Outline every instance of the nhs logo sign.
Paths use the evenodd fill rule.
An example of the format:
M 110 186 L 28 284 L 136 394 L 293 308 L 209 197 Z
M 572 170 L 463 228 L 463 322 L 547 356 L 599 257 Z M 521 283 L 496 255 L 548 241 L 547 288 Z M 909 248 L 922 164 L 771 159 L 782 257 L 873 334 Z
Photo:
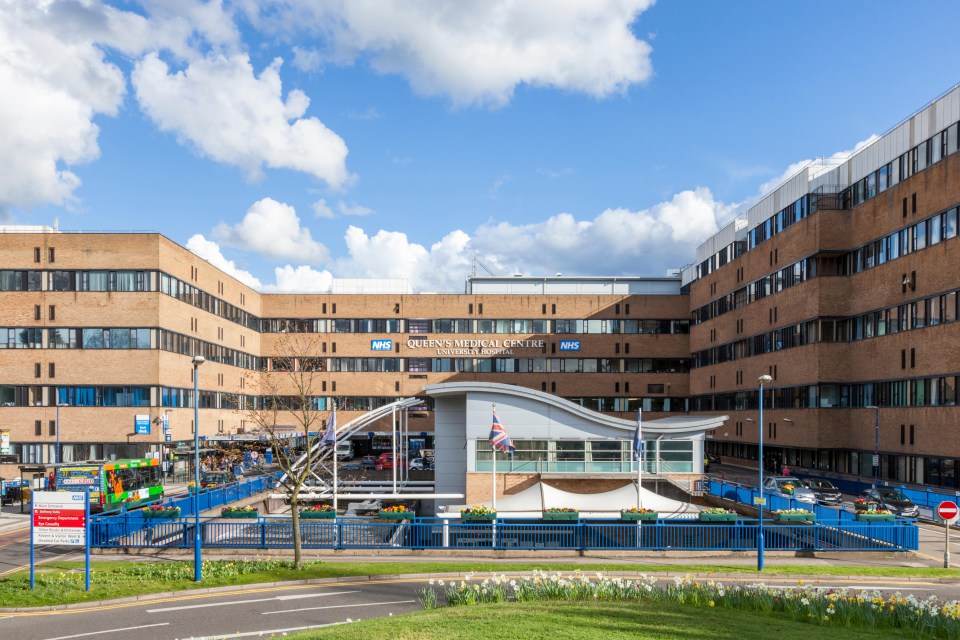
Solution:
M 371 340 L 371 351 L 393 351 L 393 340 L 381 339 L 379 340 Z
M 561 340 L 559 344 L 560 351 L 580 351 L 580 340 Z

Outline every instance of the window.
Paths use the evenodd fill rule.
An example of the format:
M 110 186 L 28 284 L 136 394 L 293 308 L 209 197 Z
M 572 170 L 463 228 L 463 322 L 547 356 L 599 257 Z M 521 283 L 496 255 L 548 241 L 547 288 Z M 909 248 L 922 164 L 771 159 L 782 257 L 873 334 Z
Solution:
M 52 362 L 48 364 L 48 377 L 53 378 L 55 377 L 55 367 L 56 367 L 55 363 Z
M 36 420 L 35 423 L 35 435 L 38 436 L 42 436 L 42 423 L 40 420 Z
M 55 262 L 55 248 L 51 247 L 49 248 L 48 249 L 48 261 L 52 263 L 53 262 Z
M 41 262 L 41 248 L 39 247 L 35 247 L 34 250 L 34 262 L 37 263 Z

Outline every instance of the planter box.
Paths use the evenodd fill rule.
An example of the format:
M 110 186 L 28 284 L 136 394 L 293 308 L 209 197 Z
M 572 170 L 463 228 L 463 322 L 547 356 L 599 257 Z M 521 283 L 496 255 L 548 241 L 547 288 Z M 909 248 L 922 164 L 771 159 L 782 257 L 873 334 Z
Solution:
M 495 520 L 498 514 L 495 511 L 487 514 L 461 514 L 461 522 L 491 522 Z
M 180 517 L 180 509 L 168 510 L 162 511 L 145 509 L 141 511 L 144 518 L 159 519 L 174 519 Z
M 890 522 L 894 521 L 896 517 L 892 514 L 881 514 L 865 512 L 855 514 L 858 521 L 874 522 L 872 521 Z
M 300 511 L 298 516 L 302 519 L 335 519 L 337 512 L 332 510 L 328 511 Z
M 415 512 L 388 512 L 380 511 L 377 516 L 382 520 L 411 520 L 416 518 Z
M 542 519 L 545 521 L 579 521 L 579 512 L 546 512 L 542 512 Z
M 222 512 L 220 517 L 224 518 L 245 519 L 257 519 L 259 516 L 259 512 L 255 510 L 256 511 L 242 511 Z
M 722 514 L 706 513 L 701 512 L 698 519 L 702 522 L 722 522 L 726 523 L 731 522 L 736 522 L 739 514 L 733 513 Z
M 635 522 L 638 521 L 655 521 L 659 519 L 659 513 L 657 512 L 640 513 L 634 512 L 621 512 L 621 521 Z
M 816 522 L 816 515 L 812 513 L 808 514 L 783 514 L 775 513 L 775 520 L 781 522 Z

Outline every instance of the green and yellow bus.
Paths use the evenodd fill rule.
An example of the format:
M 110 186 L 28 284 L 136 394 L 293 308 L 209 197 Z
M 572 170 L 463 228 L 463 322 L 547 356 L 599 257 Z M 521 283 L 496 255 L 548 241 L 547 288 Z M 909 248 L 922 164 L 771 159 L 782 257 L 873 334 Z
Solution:
M 95 513 L 121 510 L 123 506 L 130 509 L 163 499 L 164 494 L 162 479 L 160 461 L 154 458 L 139 458 L 137 459 L 121 459 L 110 461 L 91 461 L 57 465 L 55 477 L 55 489 L 68 491 L 85 489 L 90 492 L 91 512 Z

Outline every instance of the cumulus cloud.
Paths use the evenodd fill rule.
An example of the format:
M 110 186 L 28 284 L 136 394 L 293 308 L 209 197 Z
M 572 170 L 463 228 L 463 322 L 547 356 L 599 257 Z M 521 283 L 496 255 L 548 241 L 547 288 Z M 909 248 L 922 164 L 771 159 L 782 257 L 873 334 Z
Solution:
M 0 212 L 5 215 L 14 207 L 28 208 L 44 204 L 71 204 L 81 180 L 69 167 L 91 161 L 99 157 L 98 128 L 93 121 L 97 115 L 116 115 L 126 88 L 121 70 L 105 60 L 104 52 L 79 29 L 64 29 L 58 22 L 60 17 L 48 3 L 0 1 L 0 83 L 5 97 L 0 103 Z
M 226 244 L 259 253 L 266 257 L 278 260 L 292 260 L 315 264 L 322 263 L 328 259 L 328 251 L 324 245 L 313 240 L 309 229 L 302 227 L 299 219 L 293 207 L 269 198 L 265 198 L 252 205 L 240 222 L 232 226 L 221 222 L 213 231 L 214 237 Z
M 186 248 L 221 270 L 254 289 L 261 289 L 264 285 L 248 271 L 238 268 L 235 262 L 224 257 L 218 244 L 205 238 L 202 234 L 195 234 L 186 242 Z
M 498 107 L 508 103 L 520 84 L 574 91 L 600 98 L 625 91 L 630 85 L 646 81 L 651 76 L 650 45 L 636 37 L 630 27 L 641 13 L 653 4 L 653 0 L 593 0 L 589 2 L 556 2 L 552 0 L 494 0 L 479 2 L 420 0 L 288 0 L 267 5 L 248 4 L 249 18 L 264 29 L 292 32 L 306 30 L 327 38 L 326 59 L 335 64 L 349 64 L 362 56 L 377 72 L 404 75 L 416 92 L 426 95 L 447 95 L 454 104 L 483 104 Z
M 253 178 L 259 177 L 264 167 L 292 169 L 313 175 L 335 188 L 342 187 L 350 177 L 346 167 L 347 147 L 343 139 L 314 117 L 304 117 L 311 100 L 300 90 L 291 91 L 283 98 L 280 70 L 283 61 L 277 58 L 257 76 L 246 54 L 213 55 L 194 60 L 183 70 L 173 70 L 154 52 L 137 62 L 132 74 L 132 81 L 142 108 L 161 130 L 175 133 L 180 142 L 190 144 L 200 153 L 217 161 L 241 167 Z
M 363 278 L 403 278 L 408 280 L 416 291 L 430 291 L 447 292 L 462 289 L 464 278 L 470 268 L 469 236 L 461 230 L 452 231 L 428 249 L 422 245 L 410 241 L 405 233 L 381 230 L 371 237 L 359 227 L 349 226 L 344 238 L 348 255 L 334 262 L 333 268 L 338 277 Z
M 263 291 L 267 292 L 288 293 L 320 293 L 329 292 L 333 281 L 333 276 L 331 272 L 326 270 L 317 270 L 305 265 L 294 267 L 290 265 L 274 268 L 276 283 L 263 287 Z

